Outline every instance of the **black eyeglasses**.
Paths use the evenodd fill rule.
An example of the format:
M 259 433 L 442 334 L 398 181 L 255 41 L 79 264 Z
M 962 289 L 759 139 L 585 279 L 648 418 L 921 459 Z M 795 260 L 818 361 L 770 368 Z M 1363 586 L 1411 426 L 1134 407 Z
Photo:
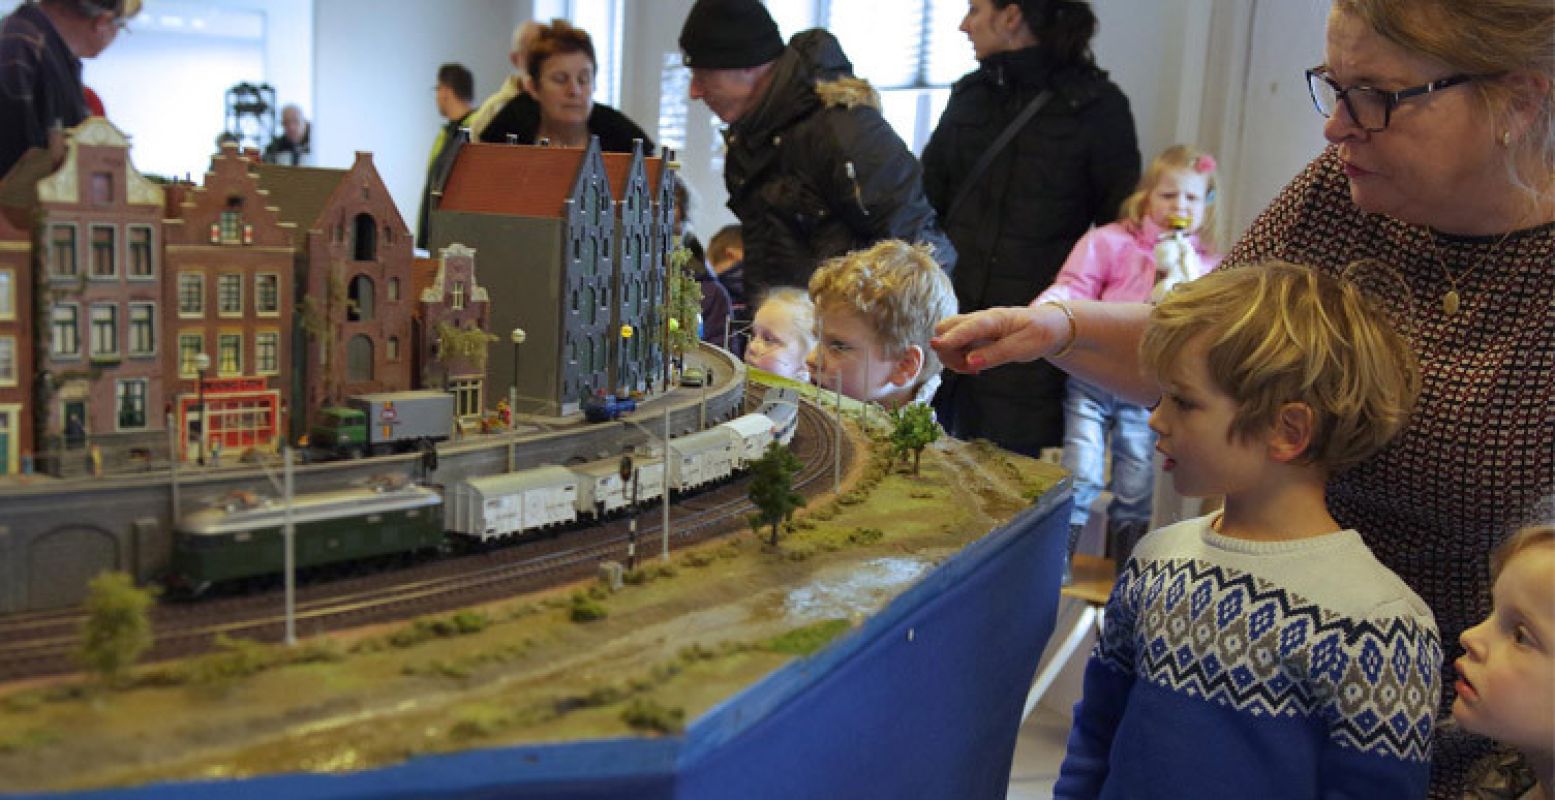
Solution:
M 1393 110 L 1404 100 L 1442 90 L 1474 80 L 1479 76 L 1457 74 L 1418 86 L 1397 91 L 1387 91 L 1364 85 L 1345 88 L 1331 78 L 1327 67 L 1319 66 L 1306 71 L 1310 95 L 1316 109 L 1325 119 L 1330 117 L 1342 103 L 1354 125 L 1369 132 L 1380 132 L 1388 128 Z

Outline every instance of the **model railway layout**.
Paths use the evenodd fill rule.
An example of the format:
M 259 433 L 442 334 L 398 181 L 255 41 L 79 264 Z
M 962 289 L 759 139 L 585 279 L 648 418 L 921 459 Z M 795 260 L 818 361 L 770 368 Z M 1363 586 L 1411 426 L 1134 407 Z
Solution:
M 607 514 L 602 521 L 591 517 L 562 534 L 519 537 L 512 546 L 431 560 L 399 569 L 378 569 L 362 575 L 306 585 L 299 592 L 297 623 L 299 635 L 310 635 L 488 602 L 591 575 L 601 560 L 624 560 L 628 543 L 627 520 Z M 252 591 L 195 602 L 160 603 L 152 615 L 156 641 L 148 658 L 162 659 L 194 655 L 209 649 L 216 634 L 266 641 L 280 640 L 284 627 L 277 591 Z M 0 616 L 0 681 L 62 673 L 75 669 L 68 655 L 75 645 L 79 612 L 72 609 Z M 814 495 L 830 487 L 833 465 L 850 457 L 846 438 L 823 411 L 802 403 L 784 425 L 775 426 L 774 433 L 795 432 L 792 447 L 805 466 L 795 480 L 796 490 Z M 744 480 L 727 481 L 676 502 L 669 546 L 684 546 L 730 530 L 742 530 L 752 506 L 745 497 Z M 643 514 L 639 544 L 660 541 L 659 514 Z M 574 476 L 600 472 L 601 463 L 569 469 Z M 432 490 L 403 493 L 424 502 Z M 769 412 L 773 405 L 793 404 L 788 400 L 762 405 Z M 435 508 L 442 504 L 427 503 L 419 508 Z

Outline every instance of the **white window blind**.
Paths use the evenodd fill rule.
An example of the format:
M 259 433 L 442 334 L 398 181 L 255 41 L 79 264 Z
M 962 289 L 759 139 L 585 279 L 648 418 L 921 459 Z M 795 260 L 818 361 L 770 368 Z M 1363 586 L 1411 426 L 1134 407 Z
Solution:
M 868 80 L 881 93 L 884 117 L 915 151 L 921 151 L 948 100 L 950 84 L 977 67 L 971 44 L 958 27 L 968 7 L 964 1 L 934 0 L 765 0 L 784 38 L 811 27 L 822 26 L 838 38 L 857 75 Z

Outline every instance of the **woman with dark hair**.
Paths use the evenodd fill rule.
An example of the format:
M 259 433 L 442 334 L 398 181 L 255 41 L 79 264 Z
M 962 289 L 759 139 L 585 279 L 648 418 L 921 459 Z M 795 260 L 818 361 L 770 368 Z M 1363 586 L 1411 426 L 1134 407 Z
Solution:
M 644 131 L 619 111 L 593 102 L 594 80 L 597 64 L 594 47 L 588 33 L 560 18 L 547 25 L 542 25 L 525 53 L 527 74 L 522 91 L 497 113 L 481 134 L 482 142 L 506 143 L 510 133 L 518 144 L 535 144 L 543 140 L 554 146 L 585 147 L 591 135 L 599 137 L 602 150 L 612 152 L 632 152 L 634 140 L 641 140 L 644 154 L 652 154 L 655 146 Z
M 1091 225 L 1112 222 L 1139 178 L 1140 160 L 1133 120 L 1126 97 L 1095 64 L 1089 45 L 1098 25 L 1090 4 L 1077 0 L 972 0 L 960 27 L 969 37 L 981 67 L 960 80 L 923 155 L 925 191 L 960 256 L 953 279 L 962 312 L 1028 303 L 1052 282 L 1074 244 Z M 961 438 L 986 438 L 1012 450 L 1036 456 L 1040 449 L 1063 444 L 1064 374 L 1045 362 L 1012 365 L 985 375 L 948 375 L 934 405 L 950 433 Z

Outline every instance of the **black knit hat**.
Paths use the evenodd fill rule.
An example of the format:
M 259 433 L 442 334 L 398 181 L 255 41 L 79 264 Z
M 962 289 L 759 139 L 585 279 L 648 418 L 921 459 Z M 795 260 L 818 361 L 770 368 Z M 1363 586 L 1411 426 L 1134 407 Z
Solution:
M 686 19 L 678 42 L 684 54 L 684 64 L 691 68 L 736 69 L 758 66 L 774 60 L 783 52 L 784 44 L 774 21 L 760 0 L 697 0 Z

